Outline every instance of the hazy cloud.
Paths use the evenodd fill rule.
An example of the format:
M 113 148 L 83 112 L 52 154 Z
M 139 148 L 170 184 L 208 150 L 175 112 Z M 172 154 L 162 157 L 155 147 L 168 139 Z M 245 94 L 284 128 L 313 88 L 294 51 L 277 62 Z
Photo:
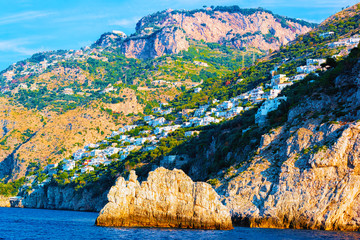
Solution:
M 48 16 L 53 14 L 52 12 L 34 11 L 26 11 L 28 12 L 24 12 L 11 15 L 3 17 L 0 17 L 0 25 L 2 25 L 26 21 L 39 18 Z
M 108 17 L 108 15 L 104 14 L 101 15 L 97 14 L 87 14 L 83 15 L 78 15 L 66 16 L 54 19 L 54 22 L 61 23 L 70 22 L 85 21 L 101 19 Z
M 27 55 L 31 55 L 37 52 L 44 51 L 46 50 L 43 48 L 38 48 L 34 49 L 26 47 L 28 45 L 32 42 L 27 39 L 11 39 L 13 40 L 8 40 L 0 41 L 0 51 L 11 52 L 19 53 L 22 54 Z

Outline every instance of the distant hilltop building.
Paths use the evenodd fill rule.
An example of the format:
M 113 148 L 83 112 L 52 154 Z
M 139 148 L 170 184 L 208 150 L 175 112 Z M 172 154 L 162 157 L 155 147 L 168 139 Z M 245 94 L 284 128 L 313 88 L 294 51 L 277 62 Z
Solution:
M 199 87 L 194 89 L 194 93 L 198 93 L 201 92 L 202 88 Z
M 323 38 L 326 38 L 331 36 L 334 35 L 334 32 L 331 31 L 331 32 L 320 33 L 319 36 Z
M 124 32 L 117 30 L 113 30 L 112 33 L 115 34 L 119 35 L 124 38 L 128 37 L 127 36 Z

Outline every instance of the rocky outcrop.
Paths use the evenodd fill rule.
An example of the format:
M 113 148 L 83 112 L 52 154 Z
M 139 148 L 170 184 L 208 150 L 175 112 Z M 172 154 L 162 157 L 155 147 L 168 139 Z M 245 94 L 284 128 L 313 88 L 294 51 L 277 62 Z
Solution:
M 360 123 L 345 125 L 322 125 L 319 132 L 312 128 L 300 128 L 282 144 L 276 146 L 275 142 L 257 156 L 249 167 L 228 183 L 224 193 L 226 205 L 231 209 L 233 218 L 238 224 L 243 224 L 254 227 L 299 228 L 334 230 L 360 230 L 360 207 L 358 203 L 360 199 L 360 161 L 359 157 L 360 131 Z M 279 147 L 278 153 L 274 153 L 275 146 Z
M 106 47 L 119 47 L 122 53 L 127 57 L 143 59 L 149 59 L 163 56 L 169 54 L 176 54 L 188 49 L 190 45 L 190 39 L 198 41 L 213 42 L 231 46 L 239 49 L 248 47 L 255 48 L 266 51 L 271 49 L 275 50 L 295 39 L 299 35 L 309 32 L 317 24 L 311 24 L 304 21 L 288 18 L 276 15 L 269 11 L 262 9 L 243 9 L 231 7 L 219 7 L 214 9 L 186 11 L 170 10 L 160 12 L 144 17 L 137 23 L 136 32 L 129 37 L 112 33 L 103 34 L 93 46 Z
M 168 54 L 176 54 L 183 50 L 187 50 L 189 46 L 189 42 L 187 41 L 185 33 L 177 27 L 165 27 L 160 30 L 149 35 L 139 37 L 129 38 L 124 41 L 121 47 L 123 54 L 127 57 L 138 58 L 143 59 L 154 58 L 162 56 Z
M 232 229 L 232 223 L 228 209 L 218 200 L 219 196 L 209 184 L 201 182 L 194 183 L 182 170 L 169 170 L 161 167 L 150 173 L 148 179 L 140 184 L 134 171 L 131 171 L 130 176 L 128 181 L 121 177 L 117 181 L 108 194 L 109 203 L 102 209 L 96 221 L 96 225 L 103 226 L 147 227 L 195 228 L 200 229 L 220 229 L 225 230 Z
M 302 101 L 288 113 L 288 120 L 284 125 L 263 136 L 260 146 L 248 164 L 238 168 L 232 179 L 220 186 L 217 190 L 223 197 L 224 202 L 231 211 L 232 217 L 236 224 L 254 227 L 279 228 L 296 228 L 353 231 L 360 231 L 360 135 L 359 108 L 360 102 L 357 97 L 360 62 L 351 71 L 338 77 L 335 81 L 338 90 L 333 94 L 320 94 L 316 97 L 308 97 Z M 337 121 L 328 121 L 329 118 Z
M 137 24 L 135 36 L 126 39 L 122 45 L 122 51 L 127 57 L 146 58 L 153 58 L 168 54 L 178 53 L 182 50 L 187 50 L 189 46 L 188 39 L 193 39 L 198 41 L 202 40 L 206 42 L 215 42 L 232 46 L 236 48 L 253 47 L 263 50 L 276 49 L 295 39 L 297 35 L 304 34 L 311 30 L 315 25 L 293 19 L 281 17 L 263 9 L 237 9 L 223 7 L 214 9 L 187 11 L 176 11 L 170 10 L 150 15 L 141 19 Z
M 22 206 L 26 208 L 33 208 L 56 209 L 67 210 L 90 211 L 100 211 L 106 203 L 106 197 L 107 191 L 99 193 L 92 189 L 86 190 L 80 190 L 76 191 L 73 187 L 69 186 L 63 188 L 58 186 L 47 186 L 43 188 L 39 188 L 24 196 L 22 200 Z

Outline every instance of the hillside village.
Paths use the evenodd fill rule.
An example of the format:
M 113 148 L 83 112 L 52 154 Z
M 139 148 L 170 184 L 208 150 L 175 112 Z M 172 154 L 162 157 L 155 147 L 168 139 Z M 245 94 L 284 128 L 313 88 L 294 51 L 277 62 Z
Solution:
M 74 152 L 70 158 L 65 159 L 58 164 L 48 164 L 42 172 L 47 176 L 40 178 L 34 175 L 26 177 L 27 183 L 23 186 L 23 190 L 29 188 L 36 186 L 41 187 L 50 182 L 52 175 L 57 174 L 62 171 L 72 171 L 73 174 L 70 180 L 75 180 L 79 175 L 93 171 L 98 167 L 108 165 L 114 161 L 124 161 L 131 152 L 136 151 L 151 151 L 157 148 L 160 140 L 167 137 L 170 133 L 180 129 L 184 130 L 186 139 L 196 136 L 200 131 L 196 128 L 212 124 L 216 124 L 239 115 L 243 112 L 255 107 L 257 103 L 259 106 L 255 118 L 255 122 L 260 125 L 266 123 L 266 117 L 269 112 L 276 110 L 282 101 L 286 101 L 286 96 L 279 96 L 284 88 L 304 79 L 308 74 L 325 70 L 326 59 L 306 59 L 306 66 L 297 66 L 297 74 L 288 77 L 284 74 L 278 74 L 278 69 L 288 60 L 284 60 L 271 71 L 272 78 L 270 83 L 264 86 L 260 86 L 226 101 L 221 102 L 215 99 L 205 105 L 200 106 L 196 109 L 184 109 L 180 112 L 176 112 L 166 103 L 162 103 L 160 107 L 153 109 L 153 114 L 145 116 L 131 125 L 124 126 L 115 131 L 103 141 L 96 143 L 88 143 L 85 147 Z M 357 35 L 352 37 L 328 44 L 329 47 L 347 46 L 345 54 L 332 56 L 333 58 L 343 57 L 351 49 L 359 44 L 360 39 Z M 326 38 L 334 34 L 330 32 L 321 34 L 321 37 Z M 197 87 L 192 90 L 197 93 L 202 91 L 201 87 Z M 167 156 L 166 161 L 174 161 L 174 156 Z M 170 115 L 175 117 L 172 119 L 166 119 Z M 237 83 L 243 82 L 243 79 L 238 79 Z
M 34 91 L 38 90 L 38 86 L 34 85 L 30 86 L 21 82 L 33 76 L 37 76 L 50 70 L 62 63 L 69 61 L 85 61 L 90 58 L 92 58 L 106 62 L 109 60 L 105 57 L 101 56 L 101 53 L 105 50 L 102 48 L 100 48 L 95 46 L 87 46 L 82 48 L 78 50 L 66 50 L 52 51 L 36 54 L 28 61 L 23 61 L 18 63 L 14 63 L 0 75 L 0 82 L 3 81 L 3 84 L 0 84 L 0 92 L 5 93 L 10 92 L 12 89 L 8 86 L 11 84 L 18 84 L 16 90 L 27 90 Z M 114 30 L 111 34 L 124 39 L 128 36 L 120 31 Z M 68 71 L 80 71 L 77 69 L 65 69 Z M 68 72 L 68 75 L 74 74 L 72 72 Z M 66 94 L 70 95 L 69 93 Z

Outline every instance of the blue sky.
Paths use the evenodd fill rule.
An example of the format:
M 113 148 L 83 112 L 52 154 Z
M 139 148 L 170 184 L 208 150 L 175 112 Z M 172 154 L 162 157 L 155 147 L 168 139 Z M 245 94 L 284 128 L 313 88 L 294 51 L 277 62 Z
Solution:
M 227 5 L 238 5 L 245 8 L 262 7 L 281 15 L 297 18 L 319 23 L 331 15 L 339 11 L 344 7 L 356 4 L 357 0 L 233 0 L 109 0 L 0 0 L 0 71 L 15 62 L 26 58 L 37 52 L 42 51 L 62 49 L 78 49 L 82 46 L 86 46 L 97 40 L 102 33 L 114 30 L 121 30 L 128 34 L 133 33 L 137 21 L 143 16 L 169 8 L 176 9 L 193 9 L 200 8 L 204 5 L 208 6 Z

